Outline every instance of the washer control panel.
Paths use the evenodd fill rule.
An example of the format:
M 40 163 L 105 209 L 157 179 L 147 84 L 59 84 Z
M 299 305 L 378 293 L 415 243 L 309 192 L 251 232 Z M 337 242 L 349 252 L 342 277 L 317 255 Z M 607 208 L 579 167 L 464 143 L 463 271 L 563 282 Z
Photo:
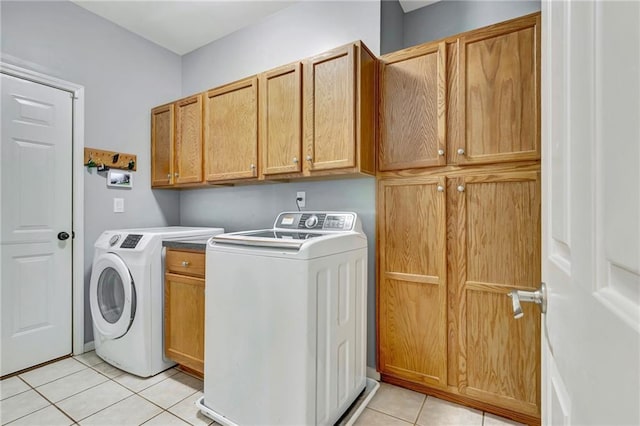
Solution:
M 142 235 L 140 234 L 128 234 L 120 246 L 120 248 L 134 249 L 135 248 L 142 237 Z
M 282 229 L 293 229 L 306 230 L 327 231 L 344 232 L 353 230 L 356 220 L 356 213 L 328 212 L 286 212 L 280 214 L 277 218 L 273 228 Z

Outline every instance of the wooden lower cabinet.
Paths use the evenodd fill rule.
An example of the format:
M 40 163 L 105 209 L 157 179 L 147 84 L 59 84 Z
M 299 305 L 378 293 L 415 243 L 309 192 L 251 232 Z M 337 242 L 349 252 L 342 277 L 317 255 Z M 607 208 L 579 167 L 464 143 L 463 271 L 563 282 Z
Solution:
M 204 375 L 204 330 L 205 284 L 204 273 L 205 253 L 199 252 L 167 249 L 165 261 L 165 303 L 164 312 L 165 332 L 164 341 L 165 355 L 179 364 L 201 375 Z
M 418 177 L 381 177 L 378 187 L 379 280 L 378 285 L 378 368 L 384 380 L 472 406 L 529 424 L 540 424 L 541 383 L 540 368 L 540 311 L 536 305 L 523 303 L 524 318 L 514 320 L 511 300 L 506 294 L 513 289 L 532 290 L 539 287 L 541 258 L 541 203 L 539 162 L 526 165 L 477 167 L 470 170 L 453 167 Z
M 378 310 L 379 346 L 379 370 L 416 382 L 442 388 L 446 387 L 447 372 L 446 333 L 446 228 L 444 178 L 430 177 L 416 179 L 382 180 L 379 184 L 379 269 Z

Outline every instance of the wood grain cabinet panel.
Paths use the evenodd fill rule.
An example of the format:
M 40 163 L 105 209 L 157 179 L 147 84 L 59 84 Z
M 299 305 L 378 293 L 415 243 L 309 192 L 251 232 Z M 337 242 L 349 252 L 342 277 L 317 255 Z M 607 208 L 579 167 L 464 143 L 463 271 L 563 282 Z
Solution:
M 446 387 L 447 372 L 446 319 L 446 222 L 444 178 L 432 178 L 383 180 L 379 182 L 378 196 L 379 208 L 379 286 L 378 297 L 379 369 L 384 374 L 389 374 L 415 382 L 442 388 Z
M 447 97 L 446 44 L 442 42 L 423 45 L 387 55 L 380 59 L 381 76 L 380 82 L 379 159 L 379 170 L 386 171 L 434 166 L 446 164 L 446 101 Z
M 539 171 L 472 174 L 454 178 L 451 183 L 453 214 L 458 224 L 454 252 L 458 259 L 456 281 L 451 283 L 455 290 L 453 304 L 458 326 L 457 339 L 452 340 L 451 352 L 457 360 L 457 382 L 460 393 L 503 407 L 534 416 L 540 416 L 540 311 L 536 305 L 523 304 L 525 316 L 514 320 L 511 300 L 506 294 L 513 289 L 533 290 L 538 288 L 541 278 L 541 200 Z
M 203 108 L 202 95 L 197 95 L 175 102 L 175 123 L 176 127 L 175 140 L 175 165 L 174 182 L 177 184 L 198 183 L 203 181 L 203 160 L 202 153 L 203 149 L 202 136 L 203 131 L 202 120 Z
M 539 288 L 541 263 L 540 112 L 540 14 L 537 13 L 381 57 L 381 85 L 377 219 L 378 239 L 378 367 L 383 380 L 465 404 L 530 424 L 540 424 L 540 311 L 536 305 L 523 304 L 524 318 L 514 319 L 509 292 L 514 289 L 531 290 Z
M 151 112 L 151 186 L 154 187 L 171 185 L 173 181 L 174 130 L 174 104 L 169 104 L 153 108 Z
M 463 34 L 459 41 L 459 53 L 458 112 L 459 140 L 451 147 L 455 154 L 453 160 L 459 164 L 472 164 L 540 159 L 540 15 L 537 14 Z
M 204 265 L 205 254 L 200 252 L 193 252 L 171 249 L 167 249 L 166 258 L 171 260 L 166 270 L 165 277 L 164 328 L 164 342 L 165 354 L 169 358 L 201 375 L 204 374 L 204 330 L 205 288 L 204 271 L 202 268 L 202 274 L 186 272 L 175 273 L 170 271 L 179 269 L 180 259 L 187 259 L 197 265 Z
M 151 181 L 152 187 L 175 187 L 200 183 L 203 181 L 202 160 L 202 95 L 194 95 L 167 105 L 162 106 L 152 109 L 151 130 Z
M 257 178 L 258 174 L 258 82 L 257 77 L 252 77 L 208 91 L 205 98 L 205 133 L 204 137 L 205 155 L 205 179 L 209 182 L 221 182 Z
M 361 173 L 375 174 L 375 158 L 376 70 L 377 60 L 361 42 L 356 42 L 308 59 L 303 62 L 303 89 L 304 97 L 303 114 L 304 148 L 304 164 L 303 169 L 306 175 L 318 175 L 352 173 Z
M 263 73 L 259 77 L 260 117 L 260 141 L 262 160 L 261 171 L 263 175 L 275 175 L 285 173 L 298 173 L 302 171 L 302 98 L 301 63 L 297 62 Z

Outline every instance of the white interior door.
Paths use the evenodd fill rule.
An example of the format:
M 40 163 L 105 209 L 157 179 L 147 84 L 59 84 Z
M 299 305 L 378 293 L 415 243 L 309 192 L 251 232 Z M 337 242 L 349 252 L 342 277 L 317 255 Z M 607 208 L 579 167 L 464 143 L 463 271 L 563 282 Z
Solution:
M 552 425 L 639 425 L 640 419 L 640 1 L 560 1 L 544 0 L 542 4 L 543 50 L 543 279 L 548 285 L 548 312 L 543 318 L 543 424 Z
M 1 328 L 0 375 L 4 375 L 72 353 L 72 239 L 58 233 L 72 234 L 72 100 L 71 93 L 3 74 L 1 78 L 2 103 L 1 108 L 2 124 L 0 190 L 2 205 L 0 210 L 1 234 L 0 238 L 1 278 L 0 304 Z

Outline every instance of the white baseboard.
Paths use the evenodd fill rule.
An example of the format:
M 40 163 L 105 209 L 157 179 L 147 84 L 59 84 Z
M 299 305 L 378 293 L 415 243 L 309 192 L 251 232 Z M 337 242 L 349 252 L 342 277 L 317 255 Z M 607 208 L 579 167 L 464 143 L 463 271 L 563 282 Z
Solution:
M 381 376 L 380 376 L 379 372 L 376 371 L 376 369 L 371 367 L 367 366 L 367 377 L 373 379 L 377 381 L 380 381 Z
M 95 345 L 94 341 L 89 341 L 91 342 L 86 342 L 84 345 L 84 352 L 87 352 L 92 351 L 95 349 Z

